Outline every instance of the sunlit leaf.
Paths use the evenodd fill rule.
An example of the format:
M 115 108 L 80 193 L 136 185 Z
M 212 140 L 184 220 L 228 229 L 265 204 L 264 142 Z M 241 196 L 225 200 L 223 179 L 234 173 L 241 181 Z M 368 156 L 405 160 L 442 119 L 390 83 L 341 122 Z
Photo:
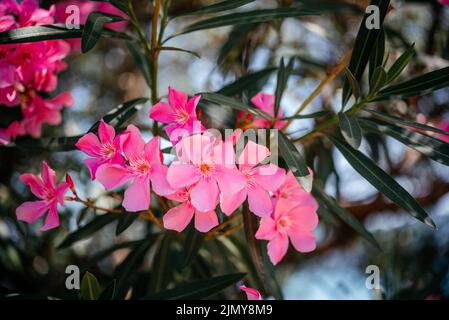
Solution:
M 347 114 L 343 113 L 339 113 L 339 126 L 342 134 L 345 139 L 353 148 L 358 149 L 361 143 L 362 137 L 362 131 L 358 122 L 356 118 Z

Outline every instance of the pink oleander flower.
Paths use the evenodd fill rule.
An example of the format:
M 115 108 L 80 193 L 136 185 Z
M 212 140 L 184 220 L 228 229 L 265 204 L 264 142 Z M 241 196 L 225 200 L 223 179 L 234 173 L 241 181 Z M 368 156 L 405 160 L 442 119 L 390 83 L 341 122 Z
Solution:
M 309 252 L 315 250 L 315 237 L 312 232 L 316 227 L 318 223 L 318 216 L 316 212 L 318 208 L 318 204 L 311 194 L 305 191 L 294 176 L 292 172 L 288 172 L 284 183 L 278 190 L 274 192 L 273 203 L 275 207 L 274 213 L 269 217 L 262 217 L 259 229 L 256 234 L 257 239 L 268 240 L 268 254 L 273 264 L 279 263 L 286 253 L 290 239 L 295 249 L 300 252 Z
M 196 134 L 183 138 L 177 145 L 177 151 L 178 161 L 174 161 L 170 166 L 167 173 L 167 179 L 173 189 L 179 189 L 191 186 L 190 195 L 191 202 L 194 207 L 201 212 L 209 212 L 215 209 L 220 195 L 220 193 L 224 196 L 238 192 L 244 188 L 245 184 L 244 178 L 237 169 L 235 165 L 235 153 L 232 141 L 224 141 L 218 140 L 214 137 L 206 134 Z
M 67 0 L 63 1 L 59 1 L 56 5 L 56 12 L 55 16 L 57 22 L 65 24 L 70 13 L 71 15 L 73 11 L 67 10 L 67 6 L 74 5 L 79 8 L 80 18 L 80 24 L 85 24 L 86 21 L 89 14 L 94 11 L 99 11 L 127 18 L 126 14 L 109 3 L 105 2 L 99 2 L 84 0 Z M 127 27 L 128 21 L 122 21 L 118 22 L 112 23 L 106 25 L 106 27 L 116 31 L 123 31 Z M 72 51 L 79 52 L 81 47 L 81 39 L 69 39 L 65 41 L 67 41 L 72 47 Z M 68 21 L 72 23 L 74 21 Z
M 163 217 L 163 222 L 166 229 L 174 230 L 181 232 L 185 229 L 194 216 L 194 224 L 196 229 L 201 232 L 207 232 L 219 224 L 215 209 L 207 212 L 202 212 L 196 209 L 191 202 L 190 193 L 191 188 L 189 189 L 182 189 L 171 195 L 165 198 L 179 202 L 179 205 L 169 210 Z
M 69 186 L 66 182 L 62 182 L 56 187 L 56 174 L 44 161 L 42 164 L 42 173 L 40 176 L 27 173 L 20 176 L 20 178 L 24 183 L 30 187 L 32 193 L 40 199 L 39 201 L 32 201 L 26 202 L 19 206 L 16 210 L 17 219 L 28 223 L 32 223 L 49 211 L 41 231 L 46 231 L 58 227 L 60 223 L 57 208 L 57 204 L 64 205 L 64 196 Z
M 265 146 L 259 145 L 249 140 L 238 159 L 239 167 L 240 172 L 245 179 L 245 187 L 237 193 L 229 195 L 223 195 L 221 198 L 221 208 L 224 213 L 228 215 L 232 214 L 248 197 L 249 210 L 260 217 L 270 216 L 273 211 L 273 204 L 269 192 L 273 192 L 279 188 L 284 182 L 285 178 L 285 170 L 280 168 L 273 164 L 262 165 L 255 167 L 271 154 Z
M 259 109 L 271 116 L 274 117 L 274 112 L 275 96 L 271 94 L 266 94 L 261 92 L 254 96 L 250 101 Z M 266 128 L 270 128 L 272 125 L 272 121 L 259 117 L 254 118 L 250 115 L 245 119 L 244 117 L 246 113 L 242 112 L 238 114 L 238 122 L 250 122 L 244 127 Z M 280 129 L 286 124 L 286 121 L 278 121 L 273 128 Z M 282 118 L 283 114 L 282 107 L 280 107 L 276 118 Z
M 123 142 L 122 148 L 126 158 L 125 165 L 110 163 L 106 163 L 100 166 L 96 172 L 96 177 L 108 191 L 129 182 L 130 183 L 125 192 L 122 205 L 127 211 L 134 212 L 148 209 L 150 205 L 150 183 L 153 190 L 157 195 L 162 196 L 173 194 L 175 192 L 169 185 L 166 178 L 167 172 L 167 167 L 163 165 L 163 156 L 159 147 L 160 141 L 160 137 L 155 137 L 145 143 L 138 128 L 133 125 L 129 125 L 124 133 L 126 137 Z
M 189 99 L 186 93 L 176 90 L 169 86 L 168 91 L 168 103 L 160 101 L 152 107 L 150 114 L 150 118 L 156 121 L 166 124 L 165 129 L 170 140 L 175 146 L 183 136 L 202 132 L 205 130 L 199 121 L 196 114 L 196 108 L 201 96 L 199 95 L 192 97 L 194 98 Z
M 72 103 L 71 98 L 67 92 L 53 99 L 44 98 L 40 92 L 50 93 L 57 88 L 57 74 L 66 68 L 66 64 L 62 61 L 70 51 L 69 45 L 64 40 L 49 40 L 30 43 L 7 45 L 0 45 L 0 107 L 20 108 L 23 118 L 18 120 L 19 124 L 13 122 L 1 130 L 1 134 L 10 137 L 4 141 L 10 141 L 19 136 L 28 134 L 34 137 L 40 136 L 42 124 L 47 123 L 53 125 L 61 123 L 60 111 L 64 106 L 69 107 Z M 24 0 L 19 3 L 14 0 L 5 0 L 0 3 L 0 32 L 22 27 L 50 24 L 54 23 L 55 6 L 51 6 L 49 10 L 39 8 L 37 0 Z
M 244 292 L 246 293 L 248 301 L 249 300 L 263 300 L 263 299 L 259 291 L 258 290 L 253 288 L 247 287 L 244 285 L 242 285 L 238 288 Z
M 98 137 L 92 132 L 88 133 L 78 140 L 76 147 L 92 158 L 85 159 L 85 163 L 89 170 L 92 180 L 95 180 L 97 169 L 102 165 L 108 163 L 124 166 L 125 164 L 122 154 L 122 149 L 123 141 L 126 137 L 126 135 L 115 135 L 114 127 L 108 124 L 101 118 L 98 130 Z
M 443 119 L 437 124 L 437 128 L 444 131 L 449 132 L 449 120 Z M 449 135 L 439 134 L 437 134 L 436 137 L 441 140 L 446 142 L 449 143 Z
M 300 184 L 291 171 L 289 171 L 286 176 L 284 184 L 278 189 L 274 193 L 272 198 L 274 206 L 276 205 L 278 201 L 283 201 L 287 200 L 289 201 L 298 203 L 304 206 L 317 207 L 317 203 L 311 194 L 305 191 Z
M 449 6 L 449 0 L 438 0 L 439 3 L 443 5 Z

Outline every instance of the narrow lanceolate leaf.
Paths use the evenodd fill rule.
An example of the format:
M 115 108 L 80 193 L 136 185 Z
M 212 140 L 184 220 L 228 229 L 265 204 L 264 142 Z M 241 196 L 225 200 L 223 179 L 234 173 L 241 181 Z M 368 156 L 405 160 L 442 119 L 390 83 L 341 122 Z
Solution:
M 408 146 L 420 152 L 430 158 L 449 167 L 449 144 L 439 139 L 434 138 L 423 133 L 414 130 L 410 130 L 378 120 L 370 119 L 361 119 L 360 124 L 368 131 L 380 134 L 386 134 Z
M 416 96 L 420 96 L 433 91 L 449 86 L 449 67 L 439 69 L 413 78 L 407 81 L 394 85 L 389 86 L 381 90 L 378 95 L 376 99 L 377 101 L 390 99 L 388 98 L 393 97 L 400 97 L 402 98 Z
M 349 145 L 335 137 L 327 136 L 356 171 L 382 193 L 399 206 L 408 212 L 414 217 L 435 229 L 435 225 L 433 221 L 415 199 L 393 178 L 380 168 L 370 159 L 362 153 L 356 150 Z
M 130 227 L 133 222 L 137 219 L 139 215 L 134 213 L 125 213 L 121 215 L 120 216 L 117 224 L 116 231 L 116 236 L 120 235 L 123 232 L 129 227 Z
M 285 161 L 287 165 L 292 172 L 301 184 L 305 191 L 309 192 L 312 190 L 313 178 L 309 171 L 306 163 L 303 157 L 299 152 L 295 145 L 291 142 L 285 134 L 279 131 L 279 149 L 280 155 Z
M 361 143 L 362 137 L 362 131 L 358 122 L 356 118 L 341 112 L 339 115 L 339 127 L 342 134 L 344 138 L 353 148 L 358 149 Z
M 107 123 L 112 123 L 112 121 L 115 121 L 114 127 L 118 127 L 124 123 L 125 121 L 129 119 L 132 114 L 130 114 L 130 110 L 136 112 L 140 106 L 148 101 L 148 98 L 138 98 L 126 102 L 110 111 L 110 112 L 102 118 Z M 96 133 L 100 122 L 98 121 L 87 131 Z
M 286 117 L 281 118 L 281 120 L 287 120 L 302 119 L 306 119 L 317 118 L 325 116 L 329 114 L 329 111 L 322 110 L 324 111 L 320 111 L 308 114 L 303 114 Z
M 352 72 L 347 68 L 345 68 L 345 74 L 346 78 L 345 81 L 350 84 L 352 94 L 353 94 L 356 100 L 358 100 L 361 95 L 361 90 L 357 80 Z
M 356 219 L 352 214 L 345 209 L 341 207 L 337 201 L 332 197 L 325 193 L 325 191 L 320 187 L 314 186 L 313 190 L 313 194 L 320 200 L 320 208 L 322 204 L 330 211 L 337 215 L 340 219 L 353 229 L 365 239 L 381 251 L 381 247 L 373 235 L 365 228 L 363 224 Z
M 376 117 L 392 124 L 400 124 L 409 127 L 421 130 L 433 132 L 444 135 L 449 135 L 449 132 L 442 130 L 438 128 L 423 124 L 411 121 L 409 121 L 400 117 L 395 116 L 374 110 L 366 109 L 363 110 L 366 111 L 370 113 Z
M 258 116 L 268 120 L 272 119 L 270 115 L 259 109 L 252 107 L 248 106 L 245 104 L 233 98 L 228 97 L 221 94 L 215 93 L 202 93 L 201 95 L 204 100 L 213 103 L 226 107 L 229 107 L 233 109 L 246 112 L 256 116 Z
M 116 287 L 116 281 L 117 280 L 113 279 L 102 292 L 100 296 L 99 295 L 98 300 L 113 300 L 115 299 Z
M 153 262 L 151 273 L 151 288 L 152 292 L 158 292 L 166 288 L 170 278 L 170 270 L 171 266 L 170 261 L 170 257 L 172 238 L 169 233 L 163 236 L 160 242 L 159 247 Z
M 203 299 L 218 293 L 241 280 L 245 277 L 245 273 L 238 273 L 236 274 L 232 274 L 215 277 L 206 280 L 202 280 L 188 283 L 172 289 L 160 292 L 150 296 L 144 297 L 145 300 L 153 299 L 162 300 L 196 300 Z
M 246 90 L 249 90 L 256 87 L 261 83 L 265 83 L 269 77 L 277 68 L 271 67 L 254 72 L 246 75 L 236 80 L 236 81 L 225 86 L 216 92 L 216 93 L 227 96 L 233 96 L 241 93 Z
M 317 14 L 313 12 L 300 9 L 290 8 L 278 8 L 274 9 L 263 9 L 251 11 L 228 14 L 203 20 L 195 23 L 186 27 L 180 34 L 190 33 L 196 31 L 214 28 L 232 25 L 237 25 L 253 23 L 269 22 L 278 19 L 293 17 L 311 16 Z
M 116 22 L 126 20 L 122 17 L 102 12 L 91 12 L 88 17 L 85 25 L 83 30 L 82 37 L 81 48 L 83 53 L 85 53 L 92 49 L 96 44 L 100 38 L 102 34 L 103 28 L 106 23 Z
M 413 46 L 407 49 L 394 63 L 388 71 L 387 79 L 387 83 L 389 83 L 395 80 L 409 63 L 415 55 L 416 53 L 414 49 L 414 44 Z
M 370 4 L 378 7 L 379 11 L 379 28 L 368 29 L 366 24 L 370 25 L 370 21 L 374 18 L 372 13 L 366 13 L 361 23 L 355 42 L 350 62 L 348 68 L 359 83 L 365 70 L 379 34 L 381 30 L 386 14 L 390 4 L 390 0 L 372 0 Z M 352 91 L 349 81 L 345 81 L 343 88 L 342 105 L 346 105 L 351 95 Z
M 194 261 L 198 254 L 201 247 L 204 242 L 204 234 L 199 232 L 194 228 L 190 228 L 188 233 L 186 239 L 184 247 L 184 253 L 185 257 L 184 262 L 184 267 L 188 266 L 193 261 Z
M 85 239 L 91 236 L 96 232 L 108 224 L 114 221 L 118 218 L 118 215 L 112 214 L 105 214 L 98 216 L 93 219 L 88 223 L 67 236 L 58 247 L 58 249 L 62 249 L 66 248 L 70 246 L 74 243 L 81 240 Z
M 369 58 L 369 78 L 372 78 L 373 75 L 375 70 L 378 66 L 382 66 L 384 60 L 385 50 L 385 32 L 384 28 L 381 28 L 372 51 Z
M 278 70 L 277 78 L 277 82 L 275 94 L 275 98 L 274 113 L 275 117 L 277 117 L 281 100 L 284 92 L 286 88 L 289 76 L 292 71 L 294 62 L 294 59 L 290 59 L 290 60 L 287 66 L 284 64 L 284 60 L 282 57 L 280 64 L 280 66 Z
M 81 291 L 81 296 L 83 300 L 97 300 L 99 297 L 102 291 L 98 281 L 94 275 L 88 272 L 86 272 L 82 279 L 81 284 L 80 293 Z
M 53 25 L 36 26 L 32 26 L 9 30 L 0 33 L 0 44 L 11 44 L 35 42 L 47 40 L 81 38 L 83 33 L 84 25 L 80 25 L 80 29 L 67 29 L 65 25 L 61 24 L 51 24 Z M 103 29 L 102 36 L 127 40 L 132 40 L 133 38 L 123 33 L 107 29 Z
M 92 1 L 99 2 L 107 2 L 111 4 L 123 12 L 128 14 L 128 9 L 125 3 L 126 0 L 94 0 Z
M 131 54 L 133 58 L 134 63 L 135 63 L 143 75 L 148 87 L 151 87 L 151 70 L 150 63 L 148 55 L 145 54 L 138 43 L 131 41 L 127 41 L 126 43 L 127 47 Z
M 239 25 L 234 27 L 229 34 L 227 39 L 221 47 L 218 56 L 217 60 L 217 64 L 220 65 L 228 58 L 233 50 L 243 41 L 244 37 L 248 35 L 248 33 L 254 29 L 258 24 L 247 24 L 243 25 Z
M 387 74 L 383 67 L 382 66 L 378 66 L 375 70 L 370 80 L 370 89 L 369 96 L 375 96 L 382 87 L 386 84 L 387 80 Z
M 254 0 L 225 0 L 211 5 L 202 7 L 185 12 L 180 13 L 182 14 L 177 15 L 177 17 L 182 16 L 192 15 L 207 14 L 215 13 L 234 9 L 238 8 L 247 4 L 256 1 Z

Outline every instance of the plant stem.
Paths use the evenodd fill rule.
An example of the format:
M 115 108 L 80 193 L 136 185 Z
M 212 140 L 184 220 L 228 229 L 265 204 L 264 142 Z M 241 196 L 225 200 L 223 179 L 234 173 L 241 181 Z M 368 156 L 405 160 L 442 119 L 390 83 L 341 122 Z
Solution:
M 84 200 L 78 197 L 65 197 L 64 200 L 68 201 L 72 201 L 80 203 L 95 210 L 103 211 L 116 214 L 120 213 L 124 213 L 123 212 L 121 209 L 115 209 L 105 208 L 97 206 L 94 204 L 89 200 Z

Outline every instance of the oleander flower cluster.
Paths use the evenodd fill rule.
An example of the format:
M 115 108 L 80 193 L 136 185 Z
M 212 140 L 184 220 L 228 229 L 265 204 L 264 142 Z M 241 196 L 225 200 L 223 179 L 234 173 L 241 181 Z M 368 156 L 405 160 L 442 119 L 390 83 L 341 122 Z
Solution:
M 49 40 L 43 41 L 10 45 L 0 45 L 0 109 L 1 113 L 15 116 L 10 118 L 2 115 L 3 120 L 0 124 L 0 143 L 5 144 L 18 136 L 29 135 L 36 137 L 41 135 L 42 124 L 56 125 L 61 122 L 61 110 L 72 105 L 72 97 L 67 91 L 54 96 L 58 83 L 58 74 L 66 68 L 66 63 L 62 61 L 70 52 L 70 46 L 64 40 Z M 24 0 L 19 2 L 15 0 L 5 0 L 0 3 L 0 33 L 21 27 L 47 25 L 55 22 L 55 6 L 51 6 L 48 10 L 39 8 L 37 0 Z
M 239 153 L 236 147 L 242 136 L 241 130 L 227 137 L 216 136 L 209 132 L 199 121 L 196 109 L 201 96 L 195 96 L 189 99 L 187 94 L 170 87 L 167 102 L 160 102 L 151 107 L 150 118 L 162 123 L 175 151 L 176 159 L 167 165 L 160 147 L 161 138 L 156 136 L 146 141 L 137 127 L 131 124 L 120 134 L 115 133 L 115 128 L 101 119 L 97 134 L 89 132 L 78 140 L 76 147 L 88 156 L 85 162 L 92 179 L 100 182 L 108 192 L 118 188 L 125 188 L 122 205 L 128 214 L 150 210 L 152 195 L 168 199 L 173 204 L 163 216 L 163 224 L 166 229 L 182 232 L 192 221 L 198 231 L 207 232 L 219 225 L 218 211 L 229 217 L 242 209 L 246 202 L 250 213 L 256 215 L 261 222 L 255 237 L 260 240 L 266 240 L 269 257 L 273 264 L 279 263 L 287 252 L 290 243 L 298 252 L 309 252 L 315 249 L 315 238 L 313 231 L 318 225 L 317 203 L 311 195 L 303 189 L 293 174 L 273 163 L 266 163 L 271 151 L 265 146 L 249 140 Z M 17 209 L 18 219 L 32 223 L 50 207 L 50 212 L 43 230 L 47 230 L 58 225 L 55 215 L 57 203 L 62 204 L 67 187 L 64 183 L 56 188 L 54 174 L 51 179 L 47 177 L 50 169 L 44 163 L 42 179 L 32 176 L 35 182 L 32 186 L 30 175 L 21 178 L 42 201 L 31 204 L 26 203 Z M 256 107 L 268 111 L 273 110 L 274 96 L 260 93 L 253 100 Z M 270 128 L 271 124 L 256 118 L 247 123 L 259 128 Z

